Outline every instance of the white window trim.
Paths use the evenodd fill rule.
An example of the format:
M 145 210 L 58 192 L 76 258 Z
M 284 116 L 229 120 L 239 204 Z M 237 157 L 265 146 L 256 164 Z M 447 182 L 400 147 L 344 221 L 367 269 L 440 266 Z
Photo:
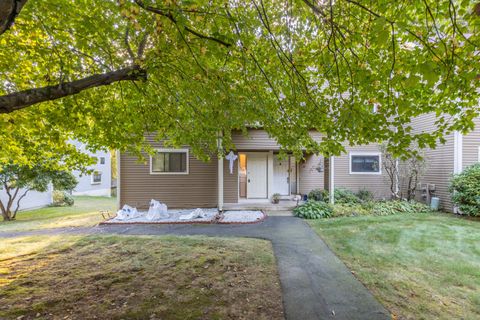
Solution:
M 382 173 L 382 161 L 381 152 L 350 152 L 349 155 L 349 173 L 353 175 L 381 175 Z M 352 156 L 378 156 L 379 158 L 379 171 L 377 172 L 352 172 Z
M 172 153 L 176 153 L 181 152 L 186 153 L 186 172 L 154 172 L 152 167 L 153 163 L 152 160 L 152 156 L 150 156 L 150 174 L 153 175 L 188 175 L 189 173 L 189 149 L 175 149 L 169 148 L 171 149 L 165 148 L 158 148 L 153 150 L 157 151 L 155 152 Z
M 91 176 L 91 185 L 98 185 L 102 183 L 103 179 L 103 175 L 102 171 L 98 170 L 94 170 L 94 171 Z M 100 175 L 100 180 L 99 182 L 95 182 L 94 179 L 95 172 L 99 173 Z

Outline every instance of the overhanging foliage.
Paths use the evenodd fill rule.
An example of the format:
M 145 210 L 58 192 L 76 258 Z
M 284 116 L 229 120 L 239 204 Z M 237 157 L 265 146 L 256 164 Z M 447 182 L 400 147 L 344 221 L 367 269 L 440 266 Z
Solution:
M 66 98 L 46 102 L 0 116 L 1 162 L 11 160 L 29 163 L 30 138 L 56 152 L 66 152 L 65 141 L 74 135 L 94 148 L 102 146 L 139 152 L 144 146 L 143 132 L 156 132 L 159 139 L 169 139 L 173 145 L 190 144 L 197 155 L 207 158 L 216 152 L 216 138 L 219 131 L 224 133 L 224 149 L 233 148 L 229 132 L 233 129 L 245 130 L 247 125 L 259 124 L 281 143 L 284 148 L 299 153 L 302 147 L 326 154 L 342 152 L 342 141 L 354 144 L 388 141 L 390 150 L 396 155 L 407 152 L 412 144 L 432 147 L 452 130 L 468 131 L 473 128 L 473 120 L 478 114 L 478 51 L 480 21 L 476 2 L 448 0 L 436 1 L 282 1 L 278 0 L 224 1 L 95 1 L 91 0 L 71 1 L 27 1 L 11 29 L 0 36 L 0 98 L 28 89 L 62 85 L 97 74 L 103 74 L 134 65 L 138 66 L 148 74 L 147 80 L 138 82 L 122 81 L 106 86 L 92 88 Z M 432 133 L 412 133 L 411 118 L 426 113 L 435 113 L 438 130 Z M 324 133 L 325 139 L 318 145 L 307 133 L 313 129 Z M 51 133 L 59 134 L 46 142 L 39 138 Z

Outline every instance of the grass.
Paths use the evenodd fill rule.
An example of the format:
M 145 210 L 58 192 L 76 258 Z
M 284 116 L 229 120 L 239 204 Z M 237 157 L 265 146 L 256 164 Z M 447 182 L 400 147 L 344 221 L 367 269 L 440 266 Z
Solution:
M 95 225 L 104 219 L 100 215 L 99 210 L 107 210 L 114 212 L 116 208 L 116 198 L 98 197 L 79 196 L 74 198 L 76 203 L 71 207 L 49 207 L 33 210 L 19 212 L 15 221 L 0 221 L 0 232 L 20 231 L 44 229 L 49 228 L 70 227 L 91 226 Z
M 462 219 L 446 214 L 417 214 L 410 215 L 350 217 L 311 221 L 309 223 L 351 270 L 398 319 L 480 319 L 480 221 Z
M 169 319 L 283 319 L 281 292 L 273 252 L 269 241 L 241 238 L 176 237 L 128 236 L 99 235 L 93 236 L 63 236 L 35 236 L 4 239 L 0 243 L 0 319 Z

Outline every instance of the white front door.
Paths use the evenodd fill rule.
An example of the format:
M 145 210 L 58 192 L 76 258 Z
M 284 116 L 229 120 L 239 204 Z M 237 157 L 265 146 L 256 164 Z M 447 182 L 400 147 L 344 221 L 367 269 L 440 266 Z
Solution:
M 267 199 L 267 154 L 257 153 L 247 153 L 247 198 L 258 198 Z
M 278 158 L 278 155 L 274 155 L 273 162 L 273 193 L 277 193 L 283 196 L 289 196 L 289 162 L 288 157 L 282 160 Z

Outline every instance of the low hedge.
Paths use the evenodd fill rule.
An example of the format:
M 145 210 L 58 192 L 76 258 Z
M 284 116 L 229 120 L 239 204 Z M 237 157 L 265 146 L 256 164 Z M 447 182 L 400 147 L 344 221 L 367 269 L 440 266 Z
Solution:
M 324 202 L 311 200 L 297 207 L 293 211 L 294 215 L 301 218 L 308 219 L 312 219 L 327 218 L 333 215 L 333 210 L 331 206 Z

